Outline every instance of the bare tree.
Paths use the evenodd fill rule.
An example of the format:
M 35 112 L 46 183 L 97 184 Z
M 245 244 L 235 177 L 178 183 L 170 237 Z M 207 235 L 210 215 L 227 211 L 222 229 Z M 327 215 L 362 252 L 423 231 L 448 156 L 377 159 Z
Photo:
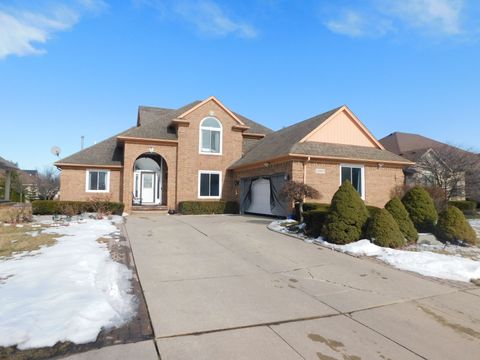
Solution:
M 478 198 L 480 194 L 480 156 L 474 152 L 448 145 L 428 150 L 417 162 L 415 166 L 416 174 L 416 180 L 426 186 L 438 188 L 442 189 L 445 204 L 452 199 L 465 197 Z
M 317 190 L 310 186 L 306 184 L 299 182 L 293 181 L 289 181 L 285 183 L 285 184 L 280 193 L 280 196 L 287 200 L 292 201 L 297 205 L 298 203 L 299 213 L 299 220 L 302 224 L 304 220 L 303 215 L 303 204 L 306 198 L 315 199 L 320 198 L 320 194 Z
M 41 171 L 39 171 L 38 176 L 38 195 L 40 199 L 45 200 L 52 200 L 57 194 L 59 192 L 60 186 L 59 172 L 53 167 L 46 167 Z

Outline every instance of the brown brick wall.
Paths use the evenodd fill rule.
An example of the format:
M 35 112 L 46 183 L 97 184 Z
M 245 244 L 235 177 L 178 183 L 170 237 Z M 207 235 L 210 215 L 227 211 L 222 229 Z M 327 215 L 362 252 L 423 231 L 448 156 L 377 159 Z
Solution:
M 147 143 L 136 143 L 126 142 L 124 148 L 124 161 L 123 184 L 124 185 L 122 198 L 125 204 L 125 211 L 130 213 L 132 204 L 133 182 L 133 172 L 135 160 L 143 154 L 150 153 L 150 149 L 153 148 L 153 152 L 163 157 L 166 163 L 168 172 L 167 177 L 167 208 L 176 209 L 176 201 L 175 197 L 176 193 L 177 170 L 177 148 L 176 144 L 166 145 L 155 143 L 145 144 Z
M 86 201 L 94 196 L 108 196 L 113 201 L 121 201 L 121 170 L 119 169 L 114 170 L 110 168 L 110 189 L 109 193 L 104 193 L 86 192 L 86 168 L 63 168 L 60 174 L 60 200 L 81 201 Z M 88 167 L 88 169 L 95 169 L 95 167 Z
M 397 185 L 403 184 L 404 178 L 403 172 L 401 168 L 393 167 L 378 167 L 375 165 L 365 165 L 365 201 L 367 205 L 383 207 L 390 198 L 392 189 Z M 340 186 L 340 163 L 328 162 L 309 162 L 306 166 L 306 183 L 312 186 L 320 192 L 321 198 L 315 201 L 326 203 L 330 203 L 333 196 Z M 303 163 L 297 161 L 292 164 L 292 179 L 296 181 L 303 181 L 304 174 Z M 316 173 L 316 169 L 324 169 L 326 174 L 320 174 Z
M 239 124 L 214 101 L 210 101 L 205 104 L 188 115 L 183 119 L 189 122 L 189 126 L 180 126 L 178 129 L 178 163 L 177 202 L 189 200 L 198 200 L 198 170 L 213 170 L 222 172 L 222 199 L 227 200 L 235 198 L 235 191 L 231 172 L 227 172 L 227 168 L 234 162 L 240 158 L 242 154 L 243 137 L 241 132 L 232 130 L 232 126 Z M 213 116 L 219 120 L 222 124 L 223 132 L 223 138 L 222 155 L 207 155 L 199 153 L 200 122 L 207 116 Z

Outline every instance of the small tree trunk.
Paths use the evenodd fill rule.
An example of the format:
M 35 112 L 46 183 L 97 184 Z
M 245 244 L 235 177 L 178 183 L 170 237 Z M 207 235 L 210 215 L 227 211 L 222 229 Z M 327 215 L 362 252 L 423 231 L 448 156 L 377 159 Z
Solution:
M 303 201 L 299 201 L 299 221 L 301 225 L 304 221 L 303 210 L 303 203 L 304 203 Z

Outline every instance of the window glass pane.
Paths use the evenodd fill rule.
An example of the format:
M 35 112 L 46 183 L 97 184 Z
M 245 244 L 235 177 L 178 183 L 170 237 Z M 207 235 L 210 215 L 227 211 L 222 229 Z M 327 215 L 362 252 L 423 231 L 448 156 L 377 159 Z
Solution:
M 218 153 L 220 152 L 220 132 L 218 131 L 211 131 L 211 152 Z
M 209 196 L 209 186 L 210 174 L 200 174 L 200 196 Z
M 361 178 L 361 168 L 352 168 L 352 184 L 357 191 L 358 192 L 361 194 L 362 189 Z
M 219 196 L 219 174 L 211 174 L 210 177 L 211 184 L 210 185 L 210 196 Z
M 89 173 L 89 190 L 97 190 L 98 188 L 98 172 L 92 171 L 90 172 Z
M 102 191 L 106 190 L 106 172 L 98 172 L 98 190 L 102 190 Z
M 153 186 L 153 175 L 151 174 L 144 174 L 143 177 L 143 188 L 146 189 L 151 189 Z
M 347 180 L 351 182 L 352 181 L 351 176 L 351 168 L 349 167 L 342 167 L 341 170 L 341 180 L 342 184 Z
M 202 142 L 201 147 L 202 151 L 210 151 L 211 147 L 210 141 L 211 139 L 210 132 L 212 131 L 208 130 L 202 130 Z
M 218 121 L 219 120 L 217 120 L 213 118 L 206 118 L 202 123 L 202 127 L 208 127 L 219 128 L 221 127 Z
M 138 192 L 139 186 L 139 174 L 135 174 L 135 189 L 134 196 L 137 197 L 139 196 Z

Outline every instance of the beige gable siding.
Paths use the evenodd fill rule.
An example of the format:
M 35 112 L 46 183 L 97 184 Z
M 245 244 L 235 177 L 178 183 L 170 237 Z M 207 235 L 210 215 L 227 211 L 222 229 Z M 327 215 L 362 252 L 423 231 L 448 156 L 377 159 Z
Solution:
M 345 110 L 338 113 L 322 126 L 307 137 L 304 141 L 320 142 L 340 144 L 361 146 L 379 148 L 370 137 L 355 121 Z

